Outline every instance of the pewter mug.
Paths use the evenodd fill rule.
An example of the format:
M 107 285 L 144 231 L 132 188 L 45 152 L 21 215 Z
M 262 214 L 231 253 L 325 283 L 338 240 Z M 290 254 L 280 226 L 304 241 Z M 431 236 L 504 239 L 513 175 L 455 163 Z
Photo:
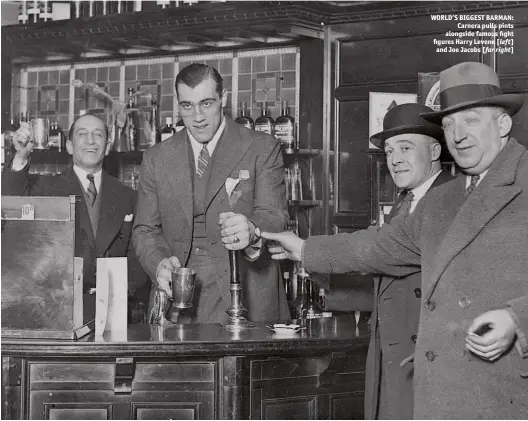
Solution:
M 48 149 L 49 137 L 49 120 L 44 118 L 36 118 L 31 120 L 31 126 L 33 134 L 34 149 Z
M 181 309 L 193 307 L 192 300 L 194 291 L 196 271 L 189 268 L 180 267 L 173 270 L 171 278 L 172 282 L 172 297 L 174 301 L 172 305 Z

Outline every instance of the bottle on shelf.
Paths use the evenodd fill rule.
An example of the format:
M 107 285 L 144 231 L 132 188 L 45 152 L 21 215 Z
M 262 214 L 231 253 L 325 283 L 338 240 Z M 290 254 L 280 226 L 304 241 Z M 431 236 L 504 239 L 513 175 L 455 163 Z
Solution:
M 275 135 L 280 141 L 282 145 L 283 149 L 287 153 L 293 153 L 295 149 L 295 122 L 294 118 L 289 115 L 289 109 L 287 101 L 281 101 L 281 115 L 275 120 L 274 129 Z
M 286 168 L 285 180 L 287 192 L 287 196 L 288 200 L 293 201 L 298 201 L 303 200 L 302 182 L 301 171 L 297 161 L 296 161 L 292 168 Z
M 137 121 L 137 114 L 136 110 L 131 112 L 127 112 L 126 132 L 125 132 L 127 141 L 128 151 L 135 151 L 139 149 L 139 133 Z M 135 100 L 135 93 L 133 88 L 128 88 L 128 99 L 127 110 L 136 109 Z
M 273 129 L 274 125 L 274 120 L 269 115 L 269 111 L 266 106 L 264 101 L 262 103 L 261 110 L 261 115 L 256 119 L 254 129 L 258 131 L 264 132 L 271 135 L 274 135 Z
M 297 295 L 293 303 L 293 307 L 295 311 L 295 319 L 301 320 L 306 318 L 306 313 L 309 306 L 309 298 L 307 292 L 307 287 L 308 273 L 301 267 L 297 272 Z
M 283 275 L 284 285 L 286 298 L 289 310 L 289 313 L 291 318 L 295 318 L 295 309 L 293 305 L 293 299 L 292 282 L 290 278 L 290 273 L 286 271 Z
M 319 288 L 319 292 L 318 296 L 319 300 L 319 304 L 324 313 L 325 309 L 326 311 L 326 292 L 324 288 Z
M 241 105 L 240 115 L 235 121 L 249 129 L 253 129 L 255 128 L 255 124 L 253 120 L 250 116 L 250 115 L 249 111 L 247 107 L 247 102 L 242 102 Z
M 318 290 L 314 282 L 308 277 L 306 282 L 307 292 L 309 303 L 306 312 L 306 318 L 310 319 L 323 318 L 323 312 L 319 304 Z
M 161 141 L 164 141 L 168 139 L 176 133 L 176 131 L 172 126 L 172 117 L 166 117 L 165 122 L 166 120 L 166 124 L 164 128 L 162 129 L 161 134 Z
M 49 135 L 48 144 L 49 148 L 52 149 L 60 151 L 62 150 L 62 144 L 61 133 L 58 126 L 58 121 L 57 123 L 56 121 L 51 123 L 49 131 Z
M 149 147 L 153 146 L 161 141 L 161 134 L 159 125 L 158 112 L 158 108 L 156 100 L 152 99 L 150 101 L 150 111 L 149 120 L 150 130 L 148 142 Z

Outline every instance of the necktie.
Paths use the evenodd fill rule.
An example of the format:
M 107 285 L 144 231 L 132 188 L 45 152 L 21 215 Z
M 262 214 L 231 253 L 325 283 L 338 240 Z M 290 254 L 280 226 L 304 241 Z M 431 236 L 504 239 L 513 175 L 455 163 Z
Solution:
M 92 174 L 87 174 L 87 179 L 89 180 L 89 184 L 87 190 L 87 194 L 91 205 L 93 206 L 95 202 L 97 196 L 97 192 L 94 181 L 94 175 Z
M 466 188 L 465 197 L 468 197 L 476 187 L 477 185 L 477 183 L 480 177 L 479 175 L 472 175 L 471 178 L 470 185 Z
M 200 154 L 198 158 L 198 163 L 196 171 L 199 178 L 202 178 L 208 165 L 210 159 L 210 155 L 207 148 L 207 143 L 203 143 L 203 146 L 200 152 Z
M 385 223 L 389 223 L 396 216 L 405 214 L 409 213 L 414 195 L 411 191 L 407 190 L 403 190 L 400 194 L 395 204 L 388 217 L 386 218 Z

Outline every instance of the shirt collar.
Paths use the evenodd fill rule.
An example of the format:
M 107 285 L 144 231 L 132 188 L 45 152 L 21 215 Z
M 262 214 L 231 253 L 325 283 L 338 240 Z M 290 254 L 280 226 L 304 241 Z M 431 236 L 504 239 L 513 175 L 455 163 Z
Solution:
M 212 138 L 207 144 L 207 149 L 211 157 L 217 144 L 225 128 L 226 124 L 226 119 L 224 115 L 222 115 L 222 121 L 219 127 Z M 192 135 L 188 129 L 187 132 L 196 160 L 199 155 L 200 151 L 203 146 L 203 143 L 198 142 Z
M 480 175 L 479 173 L 479 178 L 476 184 L 478 186 L 483 179 L 486 175 L 489 170 L 489 168 L 483 172 Z M 471 182 L 471 175 L 467 174 L 466 177 L 466 189 L 468 188 Z
M 73 165 L 73 169 L 75 173 L 79 179 L 85 191 L 87 190 L 89 184 L 89 180 L 87 178 L 88 172 L 80 167 L 76 165 Z M 94 178 L 94 182 L 96 189 L 97 192 L 101 191 L 100 190 L 102 178 L 102 169 L 101 169 L 94 173 L 93 172 Z
M 439 175 L 440 174 L 442 170 L 440 169 L 434 174 L 430 177 L 424 182 L 410 191 L 413 193 L 413 201 L 414 201 L 418 202 L 426 193 L 430 188 L 433 183 Z

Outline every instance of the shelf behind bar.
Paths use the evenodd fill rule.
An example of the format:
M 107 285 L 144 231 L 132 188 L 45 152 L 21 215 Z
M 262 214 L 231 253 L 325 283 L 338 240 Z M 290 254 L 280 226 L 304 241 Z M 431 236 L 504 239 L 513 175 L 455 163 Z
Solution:
M 304 208 L 313 207 L 317 207 L 322 205 L 322 200 L 288 200 L 288 206 L 293 207 L 306 207 Z
M 306 156 L 308 157 L 313 156 L 317 156 L 321 154 L 321 150 L 319 149 L 283 149 L 283 151 L 284 155 L 289 156 Z

